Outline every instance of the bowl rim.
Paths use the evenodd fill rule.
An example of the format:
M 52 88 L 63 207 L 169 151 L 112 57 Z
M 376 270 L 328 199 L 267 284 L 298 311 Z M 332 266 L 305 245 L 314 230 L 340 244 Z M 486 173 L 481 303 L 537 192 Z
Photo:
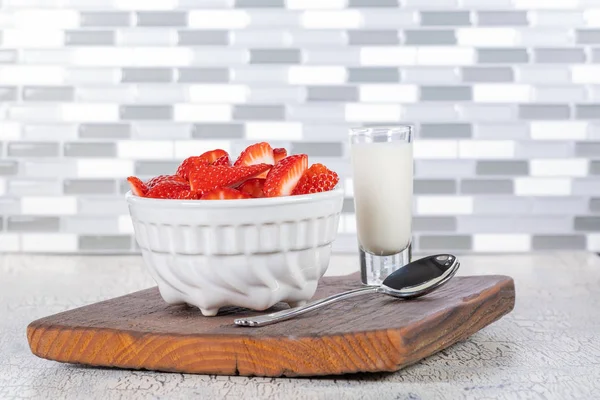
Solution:
M 127 192 L 125 196 L 127 201 L 130 205 L 149 206 L 159 208 L 170 208 L 174 207 L 193 208 L 240 208 L 246 206 L 271 206 L 306 203 L 314 202 L 331 199 L 344 196 L 344 192 L 341 187 L 337 187 L 332 190 L 325 192 L 303 195 L 287 196 L 268 198 L 259 198 L 232 200 L 213 200 L 207 201 L 189 200 L 160 199 L 140 197 L 132 194 L 131 190 Z

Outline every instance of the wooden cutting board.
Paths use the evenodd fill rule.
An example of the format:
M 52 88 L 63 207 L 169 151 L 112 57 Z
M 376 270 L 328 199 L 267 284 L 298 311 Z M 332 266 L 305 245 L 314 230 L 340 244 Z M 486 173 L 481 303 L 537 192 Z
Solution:
M 513 280 L 505 276 L 456 277 L 437 291 L 418 299 L 405 301 L 377 294 L 368 295 L 333 304 L 327 308 L 273 325 L 259 328 L 238 327 L 233 324 L 233 318 L 258 313 L 238 308 L 225 309 L 217 317 L 203 317 L 197 309 L 183 305 L 169 306 L 161 298 L 156 287 L 40 319 L 31 323 L 26 330 L 32 353 L 40 357 L 62 362 L 111 367 L 208 374 L 258 376 L 302 376 L 384 371 L 394 371 L 420 360 L 468 337 L 511 311 L 514 307 L 515 293 Z M 322 279 L 315 299 L 360 286 L 358 275 Z M 282 309 L 288 305 L 277 305 L 273 310 Z

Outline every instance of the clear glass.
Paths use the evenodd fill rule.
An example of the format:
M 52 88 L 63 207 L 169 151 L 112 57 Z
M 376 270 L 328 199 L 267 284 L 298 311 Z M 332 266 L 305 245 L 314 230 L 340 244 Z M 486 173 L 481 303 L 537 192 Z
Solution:
M 413 157 L 412 144 L 413 128 L 407 125 L 397 126 L 350 128 L 351 152 L 353 175 L 354 199 L 360 255 L 361 273 L 362 283 L 368 285 L 378 285 L 390 274 L 411 261 L 413 176 Z

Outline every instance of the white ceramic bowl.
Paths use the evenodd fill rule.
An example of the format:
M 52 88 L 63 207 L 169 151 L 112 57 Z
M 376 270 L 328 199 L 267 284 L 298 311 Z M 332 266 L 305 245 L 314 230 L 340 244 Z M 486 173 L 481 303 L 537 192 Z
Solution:
M 127 198 L 137 240 L 146 265 L 158 285 L 162 297 L 168 304 L 186 303 L 199 307 L 204 316 L 214 316 L 223 306 L 238 306 L 262 311 L 281 301 L 293 307 L 304 303 L 314 295 L 318 282 L 328 267 L 332 243 L 336 236 L 343 200 L 343 193 L 340 188 L 329 192 L 298 196 L 258 199 L 201 201 L 152 199 L 138 197 L 128 193 Z

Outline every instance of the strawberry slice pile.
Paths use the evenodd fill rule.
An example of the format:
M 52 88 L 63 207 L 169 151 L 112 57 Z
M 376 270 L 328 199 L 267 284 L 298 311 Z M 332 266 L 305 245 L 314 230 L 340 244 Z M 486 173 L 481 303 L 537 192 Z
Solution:
M 310 194 L 332 190 L 339 181 L 338 175 L 321 164 L 314 164 L 309 168 L 307 154 L 288 155 L 287 150 L 283 148 L 273 148 L 265 141 L 248 146 L 232 164 L 228 153 L 221 149 L 211 150 L 200 155 L 187 158 L 179 166 L 174 175 L 159 175 L 145 182 L 134 176 L 127 178 L 133 194 L 140 197 L 163 199 L 196 200 L 229 200 Z

